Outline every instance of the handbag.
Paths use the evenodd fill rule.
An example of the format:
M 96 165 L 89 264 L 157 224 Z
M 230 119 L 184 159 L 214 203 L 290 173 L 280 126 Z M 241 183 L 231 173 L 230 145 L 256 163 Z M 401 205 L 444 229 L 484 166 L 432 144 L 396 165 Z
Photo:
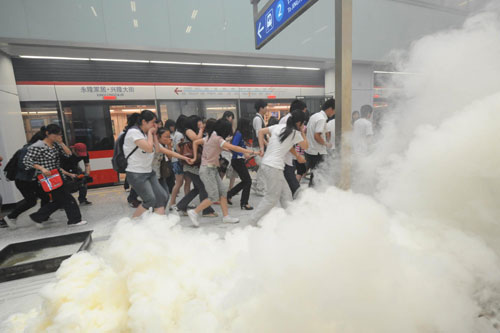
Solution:
M 160 177 L 161 179 L 165 179 L 169 178 L 172 174 L 172 167 L 170 162 L 165 159 L 165 157 L 164 156 L 161 160 L 160 165 L 160 170 L 159 168 L 160 173 Z
M 63 184 L 63 180 L 58 170 L 56 169 L 52 169 L 54 170 L 50 170 L 51 174 L 50 176 L 46 176 L 42 174 L 38 175 L 38 179 L 41 185 L 43 190 L 46 192 L 50 192 L 61 187 Z
M 193 145 L 192 142 L 188 141 L 189 142 L 182 142 L 178 144 L 179 151 L 179 155 L 180 154 L 190 159 L 194 157 L 193 149 Z M 198 150 L 197 157 L 195 161 L 192 165 L 193 166 L 197 166 L 201 165 L 201 158 L 203 150 L 202 149 L 202 145 L 198 146 Z M 180 160 L 184 165 L 188 165 L 187 161 L 181 160 Z

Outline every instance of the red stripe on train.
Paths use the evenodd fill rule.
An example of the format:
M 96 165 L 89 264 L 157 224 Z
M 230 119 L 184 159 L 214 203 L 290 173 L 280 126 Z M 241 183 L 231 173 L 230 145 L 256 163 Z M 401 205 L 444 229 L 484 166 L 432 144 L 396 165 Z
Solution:
M 113 150 L 102 150 L 98 151 L 88 151 L 89 157 L 90 159 L 105 158 L 112 158 L 113 154 Z
M 90 174 L 94 181 L 93 182 L 88 184 L 89 186 L 96 185 L 111 184 L 116 183 L 119 181 L 118 177 L 118 173 L 112 169 L 104 169 L 106 170 L 101 170 L 91 171 Z

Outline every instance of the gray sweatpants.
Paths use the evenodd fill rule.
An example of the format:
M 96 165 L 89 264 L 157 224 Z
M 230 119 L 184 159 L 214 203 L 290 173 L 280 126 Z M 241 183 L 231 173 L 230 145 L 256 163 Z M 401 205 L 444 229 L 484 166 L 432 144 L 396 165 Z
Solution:
M 262 174 L 266 189 L 264 196 L 257 207 L 254 211 L 251 218 L 252 222 L 256 223 L 275 206 L 276 206 L 279 200 L 282 207 L 286 208 L 291 200 L 292 202 L 292 194 L 284 176 L 283 170 L 275 168 L 265 165 L 261 165 Z

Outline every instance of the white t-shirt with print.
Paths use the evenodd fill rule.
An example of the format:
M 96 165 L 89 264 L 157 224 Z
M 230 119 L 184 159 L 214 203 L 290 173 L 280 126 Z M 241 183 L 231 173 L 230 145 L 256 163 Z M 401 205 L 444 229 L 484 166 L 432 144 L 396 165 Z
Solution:
M 285 129 L 286 125 L 280 124 L 278 125 L 270 126 L 269 129 L 270 134 L 269 143 L 266 151 L 264 156 L 262 160 L 262 164 L 282 170 L 284 169 L 285 163 L 285 157 L 287 153 L 294 145 L 299 143 L 304 140 L 300 132 L 294 129 L 292 132 L 282 144 L 280 140 L 279 134 Z
M 353 126 L 353 141 L 352 143 L 353 153 L 357 155 L 366 155 L 368 152 L 368 137 L 373 135 L 373 131 L 372 124 L 368 119 L 364 118 L 359 118 L 361 119 L 356 120 Z
M 154 152 L 148 153 L 144 151 L 139 147 L 128 159 L 128 163 L 126 171 L 130 172 L 141 173 L 148 173 L 152 172 L 152 164 L 154 156 Z M 137 146 L 135 141 L 142 139 L 147 140 L 147 136 L 139 129 L 135 127 L 131 127 L 127 132 L 125 137 L 123 149 L 126 158 Z
M 307 138 L 309 146 L 305 153 L 311 155 L 316 155 L 320 154 L 323 155 L 327 154 L 326 146 L 319 144 L 314 137 L 314 133 L 321 133 L 322 138 L 326 143 L 326 137 L 325 137 L 327 117 L 326 113 L 323 110 L 312 115 L 309 120 L 307 127 Z
M 288 152 L 285 157 L 285 164 L 289 166 L 293 166 L 293 160 L 295 160 L 295 156 L 292 153 Z M 292 115 L 289 113 L 279 120 L 279 124 L 281 124 L 286 125 L 288 118 Z

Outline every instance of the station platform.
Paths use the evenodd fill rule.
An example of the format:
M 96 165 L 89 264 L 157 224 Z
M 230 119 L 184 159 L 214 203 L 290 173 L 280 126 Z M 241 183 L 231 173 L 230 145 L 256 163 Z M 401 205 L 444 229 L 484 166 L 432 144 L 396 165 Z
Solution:
M 10 244 L 36 239 L 49 237 L 84 231 L 93 230 L 90 252 L 96 252 L 105 246 L 115 226 L 122 218 L 131 217 L 135 209 L 129 206 L 126 199 L 128 194 L 121 185 L 93 189 L 89 189 L 87 197 L 92 204 L 80 207 L 83 219 L 89 221 L 85 226 L 67 227 L 65 212 L 60 210 L 54 213 L 44 228 L 40 229 L 29 219 L 29 214 L 39 208 L 38 205 L 20 216 L 17 221 L 19 227 L 14 230 L 6 229 L 0 229 L 0 250 Z M 0 323 L 15 313 L 26 312 L 42 303 L 39 291 L 47 284 L 55 281 L 55 272 L 42 275 L 0 283 Z M 229 215 L 240 218 L 240 222 L 236 224 L 223 223 L 221 210 L 219 205 L 212 206 L 220 217 L 212 218 L 200 218 L 200 229 L 208 233 L 215 233 L 223 237 L 227 232 L 236 228 L 243 228 L 249 225 L 251 211 L 241 210 L 239 204 L 240 194 L 232 198 L 233 206 L 229 206 Z M 196 230 L 187 216 L 181 216 L 179 224 L 188 232 Z M 256 207 L 262 198 L 251 193 L 250 204 Z M 198 197 L 191 204 L 199 204 Z M 224 180 L 227 187 L 229 181 Z M 182 199 L 182 193 L 178 200 Z

